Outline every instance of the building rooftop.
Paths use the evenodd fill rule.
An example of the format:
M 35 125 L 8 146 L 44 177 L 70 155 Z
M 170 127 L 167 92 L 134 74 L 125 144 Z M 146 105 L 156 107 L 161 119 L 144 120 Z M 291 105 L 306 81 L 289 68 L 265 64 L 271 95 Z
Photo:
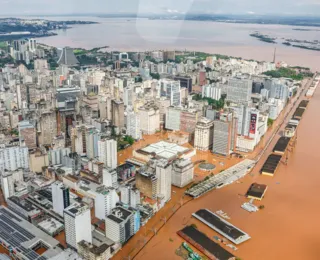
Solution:
M 75 216 L 82 213 L 83 212 L 87 210 L 89 210 L 88 206 L 82 203 L 75 203 L 71 205 L 64 210 L 65 212 L 66 213 L 72 216 Z
M 22 255 L 27 259 L 33 260 L 38 259 L 47 259 L 55 256 L 59 254 L 62 250 L 58 246 L 59 242 L 36 227 L 27 221 L 20 218 L 14 213 L 8 209 L 0 205 L 0 239 L 13 248 L 17 253 Z M 36 253 L 33 249 L 35 245 L 40 243 L 45 244 L 48 248 L 41 256 Z
M 248 190 L 246 194 L 247 197 L 251 197 L 255 198 L 262 199 L 267 189 L 267 185 L 255 183 L 253 183 Z
M 201 209 L 191 215 L 193 216 L 213 229 L 220 234 L 224 236 L 232 242 L 236 244 L 239 244 L 251 238 L 250 237 L 250 236 L 217 215 L 206 209 Z
M 186 153 L 187 152 L 191 150 L 187 148 L 176 144 L 163 141 L 161 141 L 147 146 L 137 151 L 137 153 L 142 152 L 146 154 L 154 154 L 162 158 L 167 159 L 171 159 L 178 156 L 180 154 Z

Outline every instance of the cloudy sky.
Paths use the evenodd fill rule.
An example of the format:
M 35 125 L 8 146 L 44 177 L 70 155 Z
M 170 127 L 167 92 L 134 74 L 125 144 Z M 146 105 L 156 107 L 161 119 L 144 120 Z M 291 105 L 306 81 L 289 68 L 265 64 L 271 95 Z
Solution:
M 320 0 L 230 0 L 0 0 L 0 15 L 7 15 L 46 14 L 97 13 L 141 13 L 145 14 L 150 13 L 206 13 L 231 14 L 284 14 L 291 15 L 298 14 L 319 15 L 320 7 Z

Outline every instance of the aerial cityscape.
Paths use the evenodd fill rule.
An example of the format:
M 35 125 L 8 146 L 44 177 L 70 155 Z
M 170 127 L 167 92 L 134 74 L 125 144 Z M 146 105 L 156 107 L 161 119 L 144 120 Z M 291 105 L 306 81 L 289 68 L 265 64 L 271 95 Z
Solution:
M 171 9 L 165 13 L 148 15 L 137 14 L 55 15 L 43 16 L 37 15 L 23 16 L 2 13 L 0 20 L 0 259 L 43 260 L 145 260 L 149 259 L 220 260 L 319 259 L 320 229 L 317 190 L 320 184 L 318 165 L 320 139 L 318 113 L 320 102 L 318 61 L 320 57 L 319 19 L 307 16 L 302 18 L 269 16 L 186 14 Z M 222 31 L 217 36 L 207 35 L 211 30 Z

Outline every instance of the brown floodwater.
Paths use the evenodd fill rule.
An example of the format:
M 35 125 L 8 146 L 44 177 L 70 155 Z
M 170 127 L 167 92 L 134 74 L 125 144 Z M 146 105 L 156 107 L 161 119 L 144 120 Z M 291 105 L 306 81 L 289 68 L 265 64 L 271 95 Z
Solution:
M 187 224 L 195 223 L 199 229 L 212 238 L 216 233 L 197 220 L 191 217 L 192 213 L 202 208 L 206 208 L 212 211 L 223 210 L 231 217 L 230 222 L 249 234 L 251 239 L 238 247 L 238 251 L 233 251 L 229 248 L 225 248 L 242 259 L 249 260 L 256 260 L 285 259 L 298 260 L 302 259 L 311 260 L 319 260 L 320 250 L 319 244 L 320 238 L 320 214 L 318 194 L 320 183 L 320 171 L 318 165 L 320 161 L 319 147 L 320 143 L 318 112 L 320 105 L 320 91 L 318 88 L 306 111 L 298 129 L 298 140 L 295 149 L 289 153 L 289 160 L 288 165 L 281 163 L 274 177 L 263 176 L 258 173 L 261 167 L 277 139 L 272 142 L 268 152 L 264 155 L 251 174 L 242 179 L 241 183 L 231 185 L 219 190 L 215 190 L 198 199 L 190 202 L 183 206 L 135 258 L 140 260 L 155 259 L 181 259 L 174 253 L 183 240 L 175 233 Z M 255 202 L 256 205 L 265 205 L 264 209 L 256 213 L 250 213 L 240 208 L 241 204 L 248 199 L 242 196 L 253 182 L 268 184 L 268 189 L 264 199 L 260 202 Z

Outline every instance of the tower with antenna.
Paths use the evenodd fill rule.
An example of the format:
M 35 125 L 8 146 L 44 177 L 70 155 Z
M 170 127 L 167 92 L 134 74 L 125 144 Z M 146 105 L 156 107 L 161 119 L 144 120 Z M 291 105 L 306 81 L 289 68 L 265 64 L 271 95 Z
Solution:
M 276 61 L 276 47 L 274 50 L 273 63 L 277 62 Z

